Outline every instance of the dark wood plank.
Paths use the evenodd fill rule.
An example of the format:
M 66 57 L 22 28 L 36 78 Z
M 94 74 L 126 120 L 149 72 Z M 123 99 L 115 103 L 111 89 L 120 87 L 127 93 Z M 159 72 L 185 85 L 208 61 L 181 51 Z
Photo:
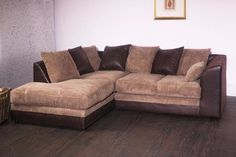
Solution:
M 236 153 L 236 97 L 228 97 L 226 108 L 221 120 L 205 118 L 194 117 L 141 112 L 123 111 L 115 110 L 106 115 L 86 130 L 75 130 L 46 127 L 30 125 L 16 124 L 11 121 L 0 126 L 0 156 L 8 157 L 9 156 L 50 156 L 65 157 L 63 156 L 102 157 L 157 157 L 207 157 L 234 157 Z
M 137 113 L 123 112 L 123 114 L 120 114 L 120 112 L 112 112 L 112 113 L 108 115 L 102 119 L 94 125 L 87 129 L 82 136 L 77 136 L 73 142 L 67 145 L 63 148 L 61 150 L 57 155 L 58 156 L 79 156 L 81 155 L 85 157 L 96 156 L 102 156 L 107 153 L 107 148 L 118 138 L 131 127 L 132 127 L 134 121 L 138 118 L 139 114 Z

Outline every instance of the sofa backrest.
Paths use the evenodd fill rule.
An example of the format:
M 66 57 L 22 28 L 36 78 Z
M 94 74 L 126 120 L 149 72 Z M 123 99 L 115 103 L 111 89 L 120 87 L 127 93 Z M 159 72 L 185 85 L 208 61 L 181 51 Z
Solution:
M 33 81 L 36 82 L 44 82 L 49 83 L 51 82 L 48 75 L 46 68 L 43 61 L 37 61 L 39 62 L 35 62 L 33 66 L 34 70 L 33 68 Z M 217 54 L 211 54 L 208 59 L 208 63 L 206 64 L 209 64 L 216 56 L 220 56 Z M 103 51 L 98 51 L 99 56 L 102 58 Z

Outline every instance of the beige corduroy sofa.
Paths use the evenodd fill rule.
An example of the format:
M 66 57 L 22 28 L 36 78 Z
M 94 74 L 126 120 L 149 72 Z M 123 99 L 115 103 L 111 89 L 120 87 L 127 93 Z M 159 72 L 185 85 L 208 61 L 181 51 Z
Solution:
M 87 47 L 83 49 L 86 53 L 89 61 L 94 71 L 82 74 L 80 76 L 54 82 L 50 76 L 50 70 L 47 66 L 47 60 L 35 62 L 34 67 L 34 82 L 29 83 L 12 90 L 11 95 L 11 106 L 13 119 L 17 122 L 76 128 L 80 128 L 84 129 L 115 107 L 119 109 L 123 109 L 143 111 L 171 113 L 187 115 L 214 117 L 219 118 L 221 117 L 226 96 L 226 55 L 214 55 L 210 53 L 210 49 L 177 49 L 182 51 L 180 56 L 178 52 L 172 53 L 171 49 L 161 51 L 159 47 L 140 47 L 132 45 L 125 45 L 125 46 L 105 48 L 104 52 L 97 52 L 96 47 Z M 169 64 L 176 64 L 173 58 L 179 57 L 173 56 L 171 60 L 169 55 L 176 55 L 177 53 L 180 57 L 174 74 L 164 74 L 171 72 Z M 127 51 L 128 55 L 119 54 L 123 51 Z M 110 53 L 117 50 L 116 54 Z M 192 77 L 189 81 L 187 77 Z M 120 57 L 113 57 L 117 55 Z M 77 67 L 79 71 L 82 70 Z

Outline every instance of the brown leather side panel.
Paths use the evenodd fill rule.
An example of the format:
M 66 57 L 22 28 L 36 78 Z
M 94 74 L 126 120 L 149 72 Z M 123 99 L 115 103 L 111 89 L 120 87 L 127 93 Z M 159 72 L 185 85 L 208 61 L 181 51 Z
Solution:
M 164 104 L 150 103 L 137 102 L 123 101 L 116 101 L 116 108 L 119 109 L 129 110 L 138 111 L 154 112 L 163 113 L 171 113 L 175 114 L 190 115 L 198 115 L 199 111 L 199 109 L 197 106 L 193 106 L 175 105 L 168 104 L 162 105 Z
M 199 114 L 203 116 L 221 118 L 222 113 L 226 102 L 226 56 L 224 55 L 213 55 L 209 57 L 209 59 L 208 64 L 205 70 L 200 79 L 201 81 L 201 85 L 202 91 L 200 103 L 200 110 Z
M 84 128 L 84 118 L 78 117 L 66 116 L 49 114 L 41 113 L 28 112 L 18 111 L 12 111 L 11 116 L 12 114 L 12 119 L 17 123 L 32 124 L 36 125 L 51 126 L 70 128 L 77 129 Z
M 58 115 L 41 113 L 28 112 L 16 111 L 12 111 L 11 114 L 13 120 L 18 123 L 34 124 L 38 125 L 49 126 L 66 128 L 79 129 L 85 129 L 96 121 L 100 118 L 105 114 L 111 111 L 114 107 L 114 100 L 113 100 L 100 108 L 91 114 L 84 118 L 79 117 L 67 116 Z
M 36 82 L 42 82 L 49 83 L 51 82 L 48 75 L 45 65 L 43 61 L 37 61 L 39 62 L 35 62 L 33 65 L 33 81 Z

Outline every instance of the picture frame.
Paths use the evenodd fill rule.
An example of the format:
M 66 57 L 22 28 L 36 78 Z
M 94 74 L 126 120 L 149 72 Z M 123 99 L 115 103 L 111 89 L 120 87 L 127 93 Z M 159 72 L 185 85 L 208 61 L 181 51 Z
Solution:
M 180 19 L 186 19 L 186 0 L 154 0 L 154 19 L 157 20 Z

